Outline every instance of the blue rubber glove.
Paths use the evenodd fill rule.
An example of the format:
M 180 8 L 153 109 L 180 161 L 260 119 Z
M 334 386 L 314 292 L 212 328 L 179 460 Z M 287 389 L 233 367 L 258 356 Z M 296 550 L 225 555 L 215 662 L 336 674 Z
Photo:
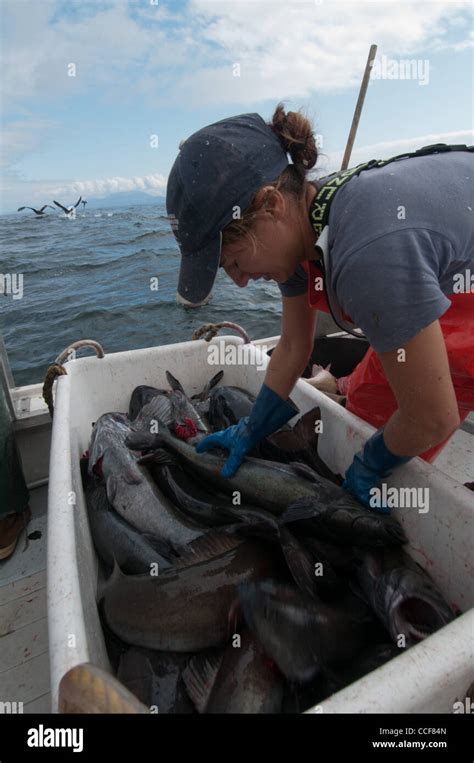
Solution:
M 386 506 L 374 507 L 370 505 L 370 490 L 378 485 L 381 480 L 389 475 L 393 469 L 410 461 L 412 457 L 404 457 L 393 454 L 386 446 L 383 436 L 383 429 L 379 429 L 366 443 L 363 450 L 356 454 L 351 465 L 347 471 L 342 487 L 352 494 L 364 505 L 379 513 L 390 514 L 390 509 Z
M 252 409 L 250 415 L 243 418 L 237 424 L 203 438 L 195 447 L 197 453 L 201 453 L 217 447 L 229 449 L 229 456 L 221 472 L 222 476 L 228 478 L 233 476 L 241 464 L 246 454 L 266 436 L 275 432 L 299 411 L 289 400 L 285 400 L 263 383 Z

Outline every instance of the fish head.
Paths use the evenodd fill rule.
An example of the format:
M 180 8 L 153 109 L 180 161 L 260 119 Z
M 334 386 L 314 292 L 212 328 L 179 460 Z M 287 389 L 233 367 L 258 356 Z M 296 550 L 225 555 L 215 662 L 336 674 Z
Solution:
M 208 433 L 208 429 L 190 400 L 181 390 L 172 390 L 169 394 L 172 410 L 171 415 L 172 423 L 175 433 L 181 439 L 187 440 L 195 436 L 199 430 Z
M 187 442 L 192 439 L 195 438 L 198 433 L 198 429 L 195 422 L 189 417 L 185 416 L 182 421 L 182 423 L 177 423 L 174 428 L 174 432 L 177 437 Z
M 389 629 L 392 637 L 396 642 L 400 635 L 404 635 L 407 647 L 417 643 L 430 635 L 454 619 L 455 615 L 434 584 L 427 575 L 414 569 L 396 568 L 384 573 L 378 582 L 378 600 L 383 599 L 383 606 L 387 615 Z
M 125 414 L 113 412 L 102 415 L 94 424 L 89 447 L 89 474 L 93 474 L 94 467 L 104 456 L 107 451 L 111 448 L 123 447 L 126 438 L 130 432 L 130 422 Z

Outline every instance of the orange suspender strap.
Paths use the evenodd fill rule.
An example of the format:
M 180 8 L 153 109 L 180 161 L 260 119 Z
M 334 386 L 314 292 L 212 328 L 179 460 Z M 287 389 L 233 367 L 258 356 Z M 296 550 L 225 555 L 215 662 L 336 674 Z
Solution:
M 323 278 L 322 273 L 318 266 L 311 261 L 303 261 L 302 265 L 308 276 L 308 284 L 307 293 L 308 303 L 311 308 L 320 310 L 330 314 L 330 311 L 324 291 Z

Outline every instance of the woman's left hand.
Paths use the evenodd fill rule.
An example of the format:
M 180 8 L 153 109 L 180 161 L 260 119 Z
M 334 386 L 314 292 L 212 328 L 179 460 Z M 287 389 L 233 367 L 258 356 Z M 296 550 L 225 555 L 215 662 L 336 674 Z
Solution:
M 390 513 L 390 509 L 380 501 L 376 488 L 382 479 L 390 474 L 393 469 L 409 461 L 410 457 L 397 456 L 389 451 L 384 441 L 382 428 L 367 441 L 362 451 L 355 455 L 354 459 L 346 474 L 345 480 L 342 486 L 358 499 L 361 503 L 379 513 Z
M 399 348 L 379 355 L 385 374 L 398 403 L 398 408 L 384 426 L 367 441 L 362 452 L 357 454 L 347 472 L 343 486 L 369 508 L 388 513 L 388 508 L 371 506 L 370 500 L 375 494 L 370 491 L 395 468 L 443 441 L 459 426 L 459 413 L 451 376 L 445 343 L 439 322 L 436 320 Z

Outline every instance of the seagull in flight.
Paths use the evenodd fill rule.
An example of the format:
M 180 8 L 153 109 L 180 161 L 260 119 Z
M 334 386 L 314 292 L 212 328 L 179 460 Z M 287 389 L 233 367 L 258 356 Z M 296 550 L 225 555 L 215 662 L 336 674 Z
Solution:
M 33 211 L 37 216 L 41 216 L 44 215 L 44 210 L 48 207 L 52 209 L 54 209 L 55 208 L 50 205 L 46 204 L 40 209 L 39 210 L 31 207 L 26 206 L 22 206 L 16 211 L 21 211 L 25 209 L 29 209 Z
M 52 201 L 55 205 L 63 210 L 66 216 L 71 216 L 75 214 L 75 210 L 81 202 L 82 201 L 82 197 L 80 197 L 78 201 L 77 201 L 75 205 L 68 207 L 66 207 L 61 204 L 58 201 L 54 200 Z

